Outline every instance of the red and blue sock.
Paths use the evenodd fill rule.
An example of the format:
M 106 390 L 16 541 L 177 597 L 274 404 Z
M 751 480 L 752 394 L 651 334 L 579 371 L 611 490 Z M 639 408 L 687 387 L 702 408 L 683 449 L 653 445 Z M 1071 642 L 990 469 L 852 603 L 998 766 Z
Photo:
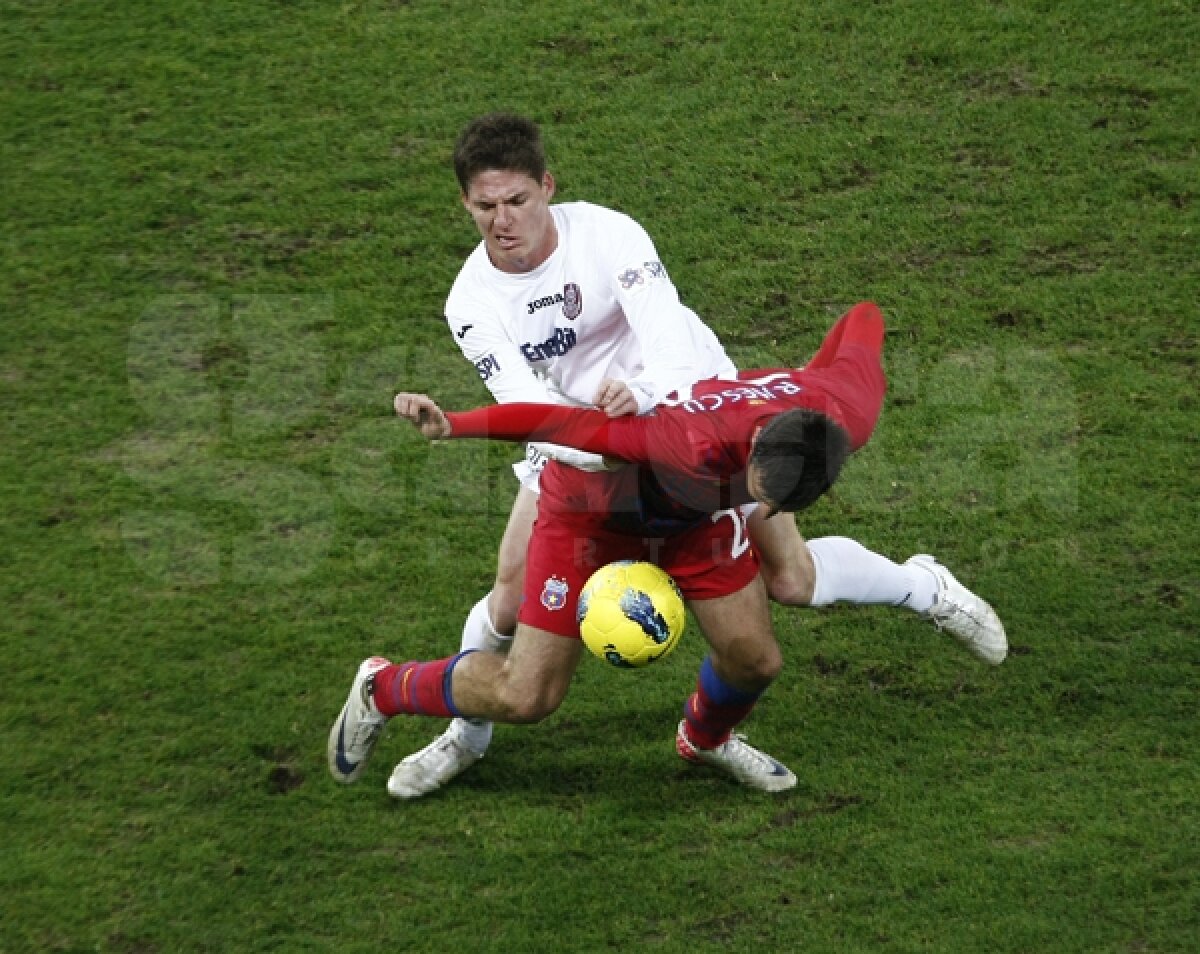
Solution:
M 382 715 L 413 714 L 449 718 L 461 715 L 453 704 L 451 688 L 453 670 L 460 660 L 474 650 L 467 650 L 447 658 L 426 662 L 408 662 L 387 666 L 374 675 L 374 700 L 376 707 Z
M 695 747 L 706 749 L 715 748 L 727 741 L 735 727 L 747 718 L 755 706 L 762 693 L 738 689 L 722 679 L 715 671 L 710 657 L 706 657 L 701 666 L 697 681 L 697 688 L 684 705 L 687 738 Z

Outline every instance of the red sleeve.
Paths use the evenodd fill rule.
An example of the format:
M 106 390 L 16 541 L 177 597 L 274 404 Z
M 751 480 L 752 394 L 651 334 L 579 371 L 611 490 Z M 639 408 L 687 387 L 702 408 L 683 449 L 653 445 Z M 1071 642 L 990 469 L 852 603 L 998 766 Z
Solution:
M 827 335 L 817 352 L 807 364 L 806 368 L 817 369 L 829 367 L 838 355 L 843 346 L 862 345 L 877 354 L 882 351 L 884 332 L 883 318 L 877 306 L 869 302 L 862 302 L 850 309 L 834 326 Z
M 517 402 L 486 407 L 464 412 L 446 412 L 452 428 L 451 438 L 486 438 L 496 440 L 519 441 L 533 440 L 550 442 L 633 462 L 649 462 L 643 419 L 631 416 L 610 419 L 603 411 L 554 405 Z

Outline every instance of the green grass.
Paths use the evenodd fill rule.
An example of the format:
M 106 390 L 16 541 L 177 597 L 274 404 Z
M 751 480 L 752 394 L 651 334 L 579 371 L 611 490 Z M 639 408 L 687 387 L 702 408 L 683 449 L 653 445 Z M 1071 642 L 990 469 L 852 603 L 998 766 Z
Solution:
M 0 745 L 0 950 L 16 952 L 579 951 L 1192 952 L 1200 935 L 1197 564 L 1196 395 L 1200 16 L 1189 2 L 570 3 L 0 2 L 0 569 Z M 702 653 L 697 635 L 652 670 L 624 675 L 587 660 L 562 711 L 537 728 L 501 728 L 489 758 L 436 798 L 397 805 L 382 790 L 390 762 L 430 739 L 434 723 L 394 722 L 363 785 L 341 790 L 324 773 L 323 740 L 359 658 L 373 651 L 418 658 L 452 651 L 465 609 L 486 589 L 513 490 L 508 447 L 425 446 L 387 417 L 393 388 L 428 389 L 452 407 L 487 397 L 439 320 L 444 295 L 475 234 L 457 202 L 448 151 L 464 120 L 503 105 L 541 120 L 563 199 L 584 198 L 630 211 L 650 229 L 680 291 L 746 366 L 804 357 L 847 304 L 871 297 L 888 315 L 891 394 L 880 431 L 832 497 L 802 518 L 806 535 L 847 534 L 895 557 L 931 550 L 995 603 L 1009 628 L 1013 657 L 987 672 L 919 621 L 884 609 L 775 612 L 788 666 L 747 729 L 802 778 L 793 794 L 764 798 L 681 764 L 670 732 Z

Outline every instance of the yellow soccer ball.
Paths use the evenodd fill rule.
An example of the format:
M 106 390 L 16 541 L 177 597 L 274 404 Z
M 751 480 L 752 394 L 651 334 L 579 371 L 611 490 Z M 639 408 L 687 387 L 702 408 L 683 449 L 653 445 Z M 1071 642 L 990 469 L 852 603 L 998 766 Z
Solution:
M 645 562 L 625 560 L 609 564 L 596 571 L 585 584 L 578 601 L 577 620 L 583 642 L 594 655 L 619 668 L 642 668 L 671 652 L 681 639 L 686 625 L 686 614 L 682 594 L 672 578 L 658 566 Z

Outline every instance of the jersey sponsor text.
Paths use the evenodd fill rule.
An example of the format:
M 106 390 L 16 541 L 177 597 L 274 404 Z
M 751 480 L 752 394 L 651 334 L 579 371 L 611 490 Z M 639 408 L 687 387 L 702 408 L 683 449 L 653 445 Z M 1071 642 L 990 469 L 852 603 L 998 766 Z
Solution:
M 494 354 L 490 354 L 474 362 L 477 371 L 481 379 L 486 382 L 492 375 L 500 370 L 500 365 Z
M 575 330 L 571 328 L 556 328 L 554 335 L 542 342 L 527 342 L 521 345 L 521 351 L 526 360 L 531 363 L 561 357 L 568 353 L 577 344 L 577 336 Z

